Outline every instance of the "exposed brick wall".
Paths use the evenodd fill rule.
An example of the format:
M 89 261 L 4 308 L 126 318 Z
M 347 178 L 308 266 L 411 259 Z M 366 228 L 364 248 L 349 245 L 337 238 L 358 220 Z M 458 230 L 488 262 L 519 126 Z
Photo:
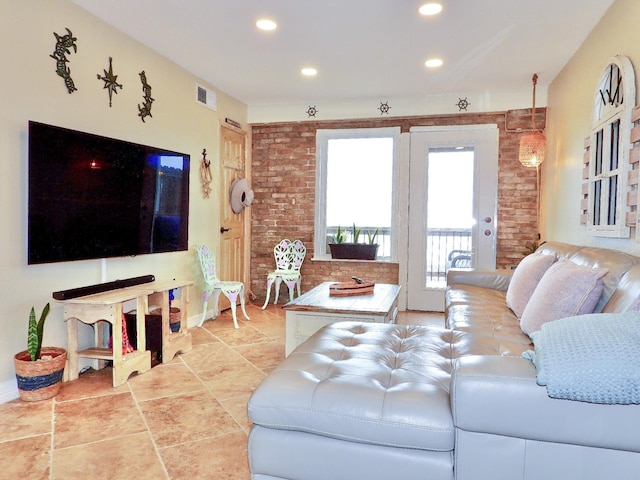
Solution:
M 382 283 L 398 283 L 398 264 L 383 262 L 361 262 L 311 261 L 313 254 L 315 199 L 315 133 L 317 129 L 368 128 L 400 126 L 402 132 L 407 132 L 412 126 L 459 125 L 494 123 L 499 127 L 499 146 L 497 260 L 497 268 L 509 268 L 521 259 L 525 245 L 537 239 L 538 228 L 537 223 L 536 170 L 523 168 L 518 161 L 519 138 L 523 134 L 516 129 L 528 129 L 531 125 L 531 108 L 506 112 L 478 113 L 416 117 L 400 117 L 335 121 L 313 121 L 261 124 L 252 125 L 252 185 L 256 200 L 251 207 L 252 225 L 251 264 L 251 291 L 264 302 L 266 274 L 274 268 L 273 247 L 281 238 L 301 239 L 307 247 L 307 256 L 302 268 L 302 292 L 307 291 L 323 281 L 347 279 L 352 275 L 375 279 Z M 545 109 L 538 109 L 536 117 L 537 128 L 544 128 L 546 113 Z M 286 287 L 282 286 L 282 294 L 286 296 Z

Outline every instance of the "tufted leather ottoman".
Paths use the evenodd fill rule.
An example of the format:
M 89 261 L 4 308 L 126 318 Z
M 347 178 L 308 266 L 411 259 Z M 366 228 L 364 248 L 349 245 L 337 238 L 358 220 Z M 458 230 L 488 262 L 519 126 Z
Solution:
M 468 334 L 436 327 L 343 322 L 327 326 L 301 345 L 263 381 L 248 402 L 249 419 L 254 423 L 249 440 L 249 458 L 253 479 L 389 479 L 453 479 L 454 430 L 449 393 L 452 358 L 469 349 Z

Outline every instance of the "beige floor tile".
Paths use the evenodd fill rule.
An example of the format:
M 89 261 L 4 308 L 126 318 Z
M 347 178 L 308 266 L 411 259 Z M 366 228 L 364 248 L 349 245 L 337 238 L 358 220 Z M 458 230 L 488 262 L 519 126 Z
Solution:
M 270 341 L 262 344 L 254 345 L 243 345 L 235 347 L 233 349 L 241 355 L 264 373 L 268 374 L 270 372 L 280 363 L 285 359 L 285 342 Z
M 157 454 L 149 434 L 145 432 L 113 438 L 102 441 L 53 451 L 53 472 L 52 479 L 57 480 L 157 480 L 167 478 L 161 459 Z
M 178 359 L 178 363 L 173 363 L 158 365 L 153 368 L 147 373 L 130 378 L 128 383 L 135 397 L 138 402 L 151 399 L 187 393 L 197 391 L 203 391 L 205 387 L 195 374 L 183 363 Z
M 247 435 L 241 431 L 233 433 L 160 450 L 160 454 L 164 460 L 171 479 L 176 480 L 210 479 L 223 480 L 248 480 L 250 476 L 246 451 Z M 212 452 L 217 452 L 213 456 Z
M 195 328 L 191 328 L 187 331 L 192 335 L 192 345 L 198 345 L 212 343 L 216 342 L 220 342 L 220 340 L 205 328 L 197 327 Z
M 51 434 L 46 434 L 28 438 L 0 443 L 0 478 L 8 479 L 31 480 L 44 480 L 50 478 L 50 466 Z
M 269 341 L 269 337 L 255 328 L 247 322 L 241 322 L 239 329 L 234 329 L 232 323 L 230 327 L 214 328 L 213 326 L 209 327 L 205 322 L 204 326 L 223 342 L 228 345 L 233 346 L 258 343 Z
M 137 433 L 145 431 L 146 427 L 130 393 L 98 397 L 60 403 L 55 405 L 54 445 L 56 449 Z
M 129 392 L 129 388 L 127 384 L 122 385 L 116 388 L 113 387 L 112 368 L 106 368 L 99 370 L 90 370 L 84 373 L 76 380 L 63 383 L 60 391 L 55 398 L 56 402 L 60 402 L 98 396 L 119 394 Z
M 26 402 L 19 400 L 12 401 L 0 406 L 0 442 L 19 439 L 25 437 L 52 433 L 52 416 L 54 403 L 53 399 L 36 402 Z
M 245 432 L 248 433 L 252 424 L 248 419 L 247 406 L 248 401 L 251 395 L 250 392 L 242 395 L 219 401 L 225 409 L 236 421 Z
M 229 363 L 219 368 L 214 375 L 208 376 L 200 375 L 205 385 L 218 400 L 223 400 L 252 393 L 255 389 L 266 376 L 264 373 L 251 364 L 243 360 L 242 362 L 234 363 Z
M 207 392 L 196 392 L 188 394 L 140 402 L 139 405 L 156 444 L 160 447 L 175 445 L 238 431 L 240 427 L 224 409 L 217 400 Z
M 248 363 L 246 359 L 231 347 L 222 342 L 218 344 L 212 344 L 205 347 L 200 346 L 194 347 L 193 351 L 182 356 L 183 362 L 190 367 L 201 380 L 209 380 L 213 377 L 219 374 L 220 371 L 235 365 Z

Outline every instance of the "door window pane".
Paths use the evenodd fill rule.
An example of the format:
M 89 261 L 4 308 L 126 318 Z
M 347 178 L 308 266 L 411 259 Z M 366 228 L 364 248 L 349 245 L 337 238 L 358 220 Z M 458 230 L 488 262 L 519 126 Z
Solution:
M 472 267 L 472 228 L 474 224 L 473 211 L 474 181 L 474 152 L 472 148 L 451 149 L 431 149 L 428 155 L 428 163 L 426 223 L 427 227 L 426 264 L 426 288 L 444 288 L 446 281 L 446 270 L 452 267 Z

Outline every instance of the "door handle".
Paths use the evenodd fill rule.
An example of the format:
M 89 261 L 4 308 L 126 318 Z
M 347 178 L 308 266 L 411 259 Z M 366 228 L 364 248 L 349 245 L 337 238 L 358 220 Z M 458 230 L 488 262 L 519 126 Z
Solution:
M 485 217 L 483 221 L 486 223 L 490 223 L 492 222 L 492 218 L 490 217 Z
M 222 234 L 226 232 L 231 230 L 231 228 L 229 228 L 221 227 L 220 229 L 220 233 Z
M 487 236 L 491 236 L 492 234 L 491 230 L 487 229 L 488 230 L 484 230 L 484 235 Z

